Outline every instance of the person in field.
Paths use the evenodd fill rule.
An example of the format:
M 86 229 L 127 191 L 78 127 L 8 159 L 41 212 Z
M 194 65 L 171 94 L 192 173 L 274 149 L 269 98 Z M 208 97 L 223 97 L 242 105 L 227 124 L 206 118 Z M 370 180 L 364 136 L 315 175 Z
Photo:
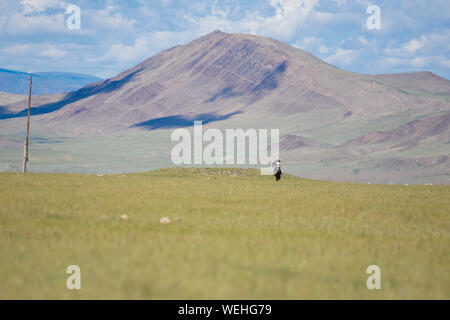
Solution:
M 282 173 L 281 168 L 281 161 L 279 158 L 272 164 L 274 167 L 274 175 L 276 179 L 276 181 L 279 181 L 281 178 Z

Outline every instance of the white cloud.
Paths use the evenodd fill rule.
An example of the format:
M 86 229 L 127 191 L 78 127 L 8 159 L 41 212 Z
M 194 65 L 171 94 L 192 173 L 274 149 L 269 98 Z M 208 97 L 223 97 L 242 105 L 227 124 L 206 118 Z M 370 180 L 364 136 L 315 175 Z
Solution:
M 67 55 L 67 52 L 54 46 L 49 46 L 49 47 L 41 51 L 40 55 L 43 57 L 55 58 L 59 58 L 64 57 Z
M 128 19 L 120 12 L 120 7 L 112 5 L 108 5 L 105 9 L 99 10 L 85 10 L 86 13 L 85 18 L 89 19 L 90 25 L 92 29 L 99 30 L 121 30 L 121 31 L 134 29 L 132 28 L 137 25 L 137 20 L 132 18 Z
M 346 66 L 350 65 L 358 59 L 361 53 L 357 50 L 347 50 L 340 48 L 334 53 L 334 54 L 324 59 L 327 63 L 339 66 Z
M 426 40 L 425 36 L 422 35 L 420 39 L 414 39 L 410 41 L 403 46 L 403 50 L 408 53 L 411 54 L 413 54 L 424 46 Z
M 53 45 L 48 43 L 44 43 L 34 44 L 26 43 L 24 44 L 14 44 L 7 47 L 1 50 L 0 51 L 3 54 L 8 55 L 12 55 L 17 57 L 20 56 L 36 57 L 59 58 L 64 57 L 69 53 L 63 49 L 64 44 L 59 46 L 57 45 Z
M 369 43 L 367 39 L 363 36 L 360 36 L 358 39 L 359 43 L 360 42 L 365 46 L 367 46 Z
M 1 50 L 2 53 L 6 55 L 10 55 L 17 56 L 27 55 L 31 53 L 32 51 L 32 45 L 28 44 L 16 44 L 9 46 Z
M 19 2 L 19 7 L 24 14 L 30 14 L 35 13 L 39 14 L 44 12 L 48 9 L 59 8 L 65 8 L 68 4 L 63 1 L 57 0 L 23 0 Z
M 310 37 L 305 37 L 300 41 L 298 41 L 292 45 L 297 48 L 312 52 L 317 52 L 321 54 L 327 54 L 329 51 L 328 47 L 325 45 L 325 41 L 324 39 L 319 37 L 312 36 Z
M 45 37 L 49 37 L 53 34 L 59 34 L 95 36 L 104 36 L 112 35 L 116 37 L 118 32 L 124 33 L 134 31 L 138 21 L 132 18 L 128 18 L 122 14 L 120 7 L 115 5 L 108 5 L 104 8 L 96 10 L 82 7 L 81 12 L 82 28 L 76 31 L 70 30 L 66 27 L 65 18 L 67 18 L 66 9 L 69 5 L 68 2 L 57 0 L 22 0 L 14 10 L 9 10 L 7 15 L 0 13 L 0 34 L 28 36 L 27 35 L 39 34 Z M 51 11 L 46 11 L 49 9 L 54 9 Z
M 211 9 L 211 15 L 218 16 L 225 18 L 228 15 L 229 11 L 227 10 L 218 8 L 218 0 L 215 0 L 215 1 Z
M 273 8 L 275 12 L 273 16 L 264 16 L 257 12 L 249 13 L 247 12 L 241 20 L 237 21 L 229 17 L 229 11 L 224 9 L 218 9 L 215 3 L 210 14 L 199 18 L 188 15 L 186 17 L 192 24 L 190 29 L 196 31 L 201 30 L 201 35 L 215 29 L 219 29 L 225 32 L 234 32 L 255 34 L 274 37 L 278 39 L 287 41 L 292 39 L 293 36 L 298 33 L 302 26 L 317 4 L 319 0 L 270 0 L 270 4 Z
M 337 4 L 337 5 L 342 6 L 346 4 L 347 4 L 347 0 L 331 0 Z
M 322 45 L 323 46 L 319 46 L 318 49 L 319 53 L 322 54 L 326 54 L 330 51 L 329 50 L 326 46 Z
M 142 34 L 136 37 L 133 44 L 126 45 L 122 43 L 116 43 L 108 45 L 106 52 L 103 56 L 94 59 L 98 61 L 109 61 L 113 60 L 121 64 L 140 61 L 159 51 L 177 44 L 185 43 L 199 36 L 217 29 L 227 32 L 235 32 L 255 34 L 261 34 L 267 36 L 272 36 L 278 39 L 287 39 L 292 37 L 300 29 L 300 25 L 304 22 L 313 8 L 317 4 L 318 0 L 270 0 L 270 5 L 275 9 L 275 14 L 267 17 L 260 14 L 251 13 L 247 13 L 242 20 L 236 21 L 229 17 L 229 10 L 219 8 L 216 1 L 211 10 L 210 14 L 200 17 L 194 17 L 190 15 L 184 16 L 191 24 L 188 29 L 181 31 L 155 31 L 151 33 Z M 320 49 L 323 52 L 328 51 L 323 44 Z M 134 23 L 130 23 L 123 26 L 126 27 L 132 27 Z M 114 12 L 111 8 L 107 13 Z
M 364 9 L 370 0 L 261 0 L 258 4 L 233 0 L 181 2 L 170 0 L 156 3 L 143 0 L 132 2 L 109 0 L 90 2 L 86 0 L 0 0 L 0 38 L 5 41 L 0 43 L 0 62 L 4 65 L 23 65 L 24 71 L 29 65 L 43 69 L 55 66 L 65 69 L 69 65 L 79 67 L 90 73 L 100 73 L 104 76 L 119 72 L 173 45 L 184 44 L 217 28 L 225 32 L 248 33 L 272 37 L 313 53 L 323 58 L 328 62 L 358 72 L 393 72 L 418 69 L 440 70 L 448 75 L 450 51 L 450 31 L 445 24 L 450 1 L 442 0 L 430 2 L 422 1 L 412 5 L 406 0 L 385 3 L 382 7 L 382 30 L 375 32 L 364 29 L 367 16 Z M 68 30 L 65 26 L 65 8 L 70 3 L 81 5 L 82 30 Z
M 107 61 L 114 60 L 121 63 L 124 63 L 137 60 L 142 59 L 152 50 L 152 46 L 147 37 L 140 37 L 135 40 L 133 45 L 126 45 L 119 43 L 110 45 L 107 50 L 106 54 L 99 58 L 99 61 Z
M 64 23 L 64 11 L 51 15 L 25 15 L 20 12 L 14 11 L 6 18 L 1 30 L 0 34 L 15 35 L 28 35 L 35 34 L 46 35 L 49 33 L 64 33 L 68 31 Z
M 244 18 L 238 21 L 232 19 L 227 9 L 219 8 L 216 1 L 209 14 L 201 17 L 194 17 L 188 14 L 184 18 L 190 22 L 190 26 L 182 31 L 154 31 L 150 33 L 146 33 L 136 36 L 133 44 L 126 45 L 122 43 L 107 44 L 107 48 L 106 53 L 102 56 L 93 58 L 96 61 L 109 61 L 113 60 L 122 65 L 133 62 L 138 62 L 162 50 L 174 45 L 186 43 L 215 29 L 219 29 L 225 32 L 237 32 L 264 35 L 286 40 L 290 38 L 300 30 L 300 26 L 306 19 L 313 8 L 317 4 L 318 0 L 271 0 L 270 5 L 275 9 L 275 14 L 271 16 L 267 17 L 257 13 L 246 13 Z M 324 53 L 327 49 L 324 45 L 319 49 Z M 128 24 L 129 28 L 134 24 Z
M 420 55 L 427 56 L 437 54 L 435 53 L 446 54 L 448 57 L 450 54 L 450 29 L 444 29 L 437 33 L 430 33 L 425 35 L 425 40 L 422 47 L 418 51 Z
M 314 10 L 310 13 L 311 19 L 311 25 L 315 26 L 319 26 L 329 28 L 334 28 L 339 25 L 339 26 L 346 25 L 352 25 L 358 28 L 361 24 L 361 14 L 355 14 L 351 12 L 333 12 L 333 13 Z
M 386 54 L 390 56 L 402 57 L 406 57 L 415 55 L 417 51 L 418 51 L 422 48 L 423 48 L 426 42 L 426 38 L 423 34 L 419 39 L 413 39 L 408 42 L 403 44 L 399 47 L 392 48 L 388 48 L 383 51 Z

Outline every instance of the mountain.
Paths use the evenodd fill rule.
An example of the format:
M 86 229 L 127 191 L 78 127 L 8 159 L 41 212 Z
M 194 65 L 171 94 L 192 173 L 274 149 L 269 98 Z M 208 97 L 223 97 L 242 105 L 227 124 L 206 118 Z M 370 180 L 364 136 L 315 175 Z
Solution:
M 58 136 L 76 139 L 92 138 L 123 137 L 109 141 L 115 153 L 120 149 L 122 138 L 131 146 L 131 141 L 139 141 L 137 149 L 152 140 L 150 148 L 159 150 L 149 155 L 143 151 L 129 150 L 126 156 L 131 157 L 133 153 L 168 164 L 171 144 L 167 130 L 192 125 L 193 120 L 203 120 L 205 125 L 220 128 L 280 128 L 280 148 L 290 172 L 307 177 L 331 180 L 385 183 L 392 180 L 410 183 L 432 182 L 437 183 L 450 183 L 450 160 L 442 157 L 450 153 L 448 118 L 450 111 L 450 81 L 427 72 L 379 75 L 356 74 L 334 67 L 306 52 L 274 39 L 251 35 L 225 33 L 215 31 L 186 44 L 168 49 L 109 79 L 90 84 L 78 90 L 62 95 L 33 97 L 32 124 L 41 136 Z M 26 97 L 0 96 L 0 123 L 10 136 L 22 132 Z M 136 170 L 146 165 L 130 163 L 122 158 L 109 167 L 123 168 L 124 160 L 127 164 L 126 170 Z M 393 161 L 404 165 L 404 171 L 386 164 Z M 421 164 L 420 170 L 411 172 L 410 162 Z
M 233 113 L 257 113 L 268 117 L 307 113 L 312 110 L 326 113 L 330 110 L 342 110 L 342 117 L 349 120 L 411 111 L 424 114 L 428 114 L 448 108 L 447 101 L 408 93 L 402 88 L 413 83 L 432 82 L 423 78 L 423 73 L 408 75 L 406 80 L 401 76 L 379 76 L 361 75 L 341 70 L 325 63 L 312 55 L 275 40 L 251 35 L 229 34 L 216 31 L 182 46 L 177 46 L 154 56 L 110 79 L 94 83 L 70 93 L 54 103 L 33 107 L 32 114 L 52 113 L 46 117 L 46 122 L 56 123 L 62 121 L 83 122 L 86 132 L 99 129 L 108 131 L 125 129 L 158 118 L 178 116 L 214 115 L 223 116 Z M 436 94 L 448 94 L 449 81 L 430 74 L 431 80 L 440 84 Z M 100 128 L 97 122 L 111 118 L 115 121 L 102 121 Z M 426 87 L 429 94 L 432 87 L 437 86 L 433 84 Z
M 450 112 L 441 115 L 437 115 L 424 119 L 414 120 L 397 128 L 385 131 L 373 132 L 366 134 L 354 139 L 350 140 L 343 144 L 343 146 L 350 146 L 367 145 L 388 143 L 392 145 L 392 148 L 404 147 L 407 148 L 418 144 L 424 140 L 444 134 L 450 130 Z
M 386 74 L 374 75 L 374 78 L 382 83 L 396 88 L 412 94 L 421 94 L 448 96 L 450 93 L 450 88 L 448 80 L 442 78 L 430 72 L 419 72 L 415 73 Z
M 281 150 L 285 150 L 287 151 L 296 149 L 301 148 L 309 147 L 316 148 L 326 148 L 333 147 L 327 144 L 318 142 L 312 139 L 300 136 L 290 134 L 286 134 L 280 142 L 279 146 Z
M 32 72 L 34 81 L 32 91 L 34 95 L 51 94 L 55 94 L 65 92 L 74 91 L 88 84 L 102 80 L 99 78 L 94 76 L 83 74 L 63 72 L 38 72 L 33 74 Z M 0 91 L 15 94 L 28 94 L 29 82 L 30 73 L 23 72 L 4 69 L 0 69 Z

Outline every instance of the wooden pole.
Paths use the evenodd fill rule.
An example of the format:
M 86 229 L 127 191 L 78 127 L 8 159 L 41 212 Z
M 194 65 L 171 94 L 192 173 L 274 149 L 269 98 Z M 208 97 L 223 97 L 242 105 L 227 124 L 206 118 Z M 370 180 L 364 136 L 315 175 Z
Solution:
M 23 172 L 26 173 L 26 167 L 28 159 L 28 153 L 29 137 L 30 117 L 31 96 L 32 88 L 32 75 L 30 75 L 29 95 L 28 104 L 27 126 L 26 129 L 26 138 L 24 146 L 24 151 L 23 168 Z

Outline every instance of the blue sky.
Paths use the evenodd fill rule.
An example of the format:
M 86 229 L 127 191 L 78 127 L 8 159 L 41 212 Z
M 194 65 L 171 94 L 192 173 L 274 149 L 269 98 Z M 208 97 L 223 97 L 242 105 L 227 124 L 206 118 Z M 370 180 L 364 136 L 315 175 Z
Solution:
M 104 78 L 112 76 L 171 46 L 186 43 L 202 35 L 218 29 L 225 32 L 248 33 L 272 37 L 308 51 L 329 63 L 350 71 L 362 73 L 381 73 L 410 72 L 428 70 L 450 80 L 450 1 L 444 0 L 266 0 L 247 1 L 227 0 L 164 0 L 160 1 L 128 0 L 68 0 L 0 0 L 0 68 L 32 72 L 45 71 L 61 71 L 87 73 Z M 73 30 L 66 28 L 66 20 L 70 16 L 64 12 L 71 3 L 81 8 L 81 28 Z M 365 10 L 371 5 L 377 5 L 381 11 L 381 29 L 369 29 L 366 22 L 370 15 Z

